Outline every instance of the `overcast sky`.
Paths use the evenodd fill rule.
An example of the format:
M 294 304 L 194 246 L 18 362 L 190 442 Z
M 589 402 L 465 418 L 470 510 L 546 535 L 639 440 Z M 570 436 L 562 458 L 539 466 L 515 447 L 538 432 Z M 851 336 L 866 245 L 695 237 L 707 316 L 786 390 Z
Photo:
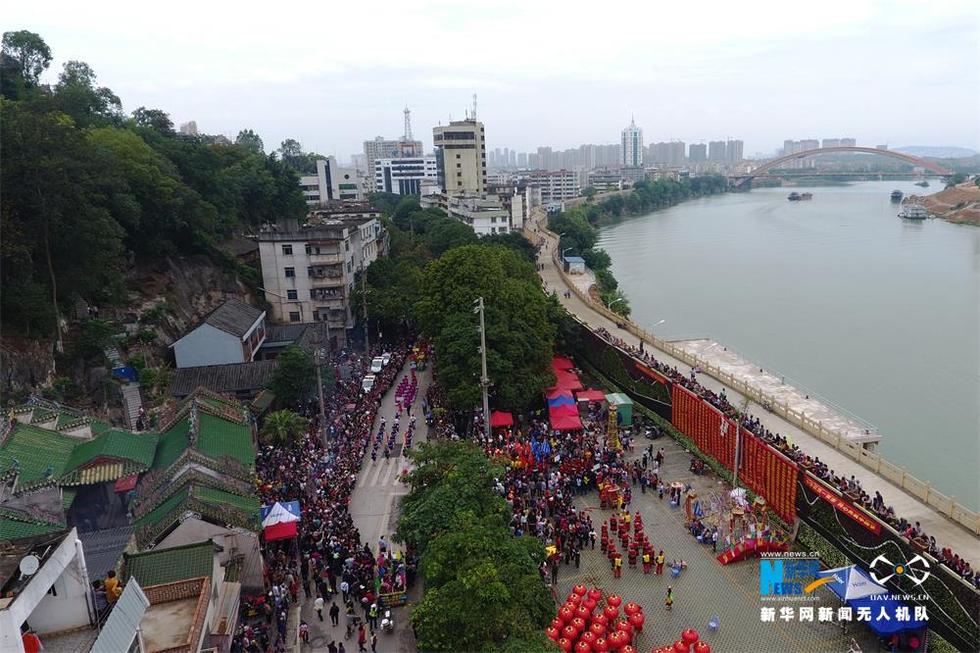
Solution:
M 495 2 L 406 0 L 249 3 L 245 2 L 8 2 L 3 28 L 37 31 L 53 49 L 52 82 L 66 60 L 85 60 L 122 100 L 127 113 L 140 105 L 166 110 L 177 124 L 194 118 L 202 132 L 234 135 L 243 127 L 255 128 L 270 150 L 290 136 L 308 148 L 346 160 L 367 138 L 401 136 L 403 106 L 411 106 L 415 136 L 431 147 L 431 126 L 463 115 L 476 91 L 490 148 L 506 146 L 527 152 L 542 144 L 560 148 L 615 141 L 633 114 L 647 141 L 679 139 L 689 142 L 730 137 L 744 139 L 746 154 L 773 151 L 787 138 L 857 137 L 859 144 L 980 146 L 980 4 L 976 0 L 768 2 L 597 2 L 509 0 Z

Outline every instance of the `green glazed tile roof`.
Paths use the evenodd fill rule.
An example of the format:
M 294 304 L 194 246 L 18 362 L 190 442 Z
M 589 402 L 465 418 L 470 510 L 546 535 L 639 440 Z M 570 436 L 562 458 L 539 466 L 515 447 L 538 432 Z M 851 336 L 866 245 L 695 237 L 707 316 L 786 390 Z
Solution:
M 137 434 L 112 428 L 91 440 L 77 445 L 64 469 L 73 470 L 101 457 L 121 458 L 137 462 L 140 467 L 147 468 L 153 461 L 159 437 L 155 434 L 149 433 Z
M 160 436 L 153 465 L 153 469 L 166 469 L 188 448 L 189 420 L 185 417 L 177 422 L 166 432 Z
M 259 513 L 259 503 L 257 498 L 244 496 L 215 488 L 206 486 L 199 486 L 194 488 L 193 495 L 197 498 L 210 503 L 219 503 L 234 507 L 251 513 L 257 516 Z
M 202 411 L 198 413 L 199 425 L 199 434 L 196 448 L 202 453 L 214 458 L 220 458 L 226 455 L 236 459 L 249 468 L 254 466 L 256 454 L 249 427 L 243 424 L 239 424 L 216 417 Z
M 52 480 L 60 478 L 73 450 L 79 443 L 78 439 L 35 426 L 18 423 L 0 450 L 0 475 L 10 470 L 15 466 L 14 459 L 20 462 L 20 471 L 17 489 L 22 489 L 45 480 L 45 471 L 50 469 Z
M 108 430 L 112 427 L 108 423 L 98 420 L 91 420 L 90 425 L 91 430 L 93 434 L 100 433 Z
M 188 489 L 184 488 L 160 503 L 150 511 L 138 518 L 134 523 L 135 526 L 139 527 L 153 524 L 163 519 L 169 513 L 180 505 L 188 497 Z
M 62 488 L 62 494 L 63 502 L 62 500 L 63 509 L 67 512 L 71 507 L 75 499 L 77 492 L 77 490 L 73 488 Z
M 135 577 L 142 587 L 168 583 L 204 576 L 212 577 L 215 546 L 211 540 L 206 542 L 134 554 L 124 554 L 123 575 L 125 581 Z
M 0 541 L 7 541 L 13 539 L 53 533 L 66 529 L 65 525 L 61 524 L 32 523 L 8 518 L 0 517 Z
M 33 411 L 31 422 L 35 424 L 48 421 L 58 416 L 58 413 L 45 408 L 38 407 Z

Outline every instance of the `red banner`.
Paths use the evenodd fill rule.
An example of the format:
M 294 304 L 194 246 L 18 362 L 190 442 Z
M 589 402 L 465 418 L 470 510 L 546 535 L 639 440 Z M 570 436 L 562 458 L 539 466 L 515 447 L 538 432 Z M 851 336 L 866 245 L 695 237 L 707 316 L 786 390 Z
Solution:
M 664 385 L 668 385 L 668 380 L 665 376 L 649 367 L 638 362 L 634 363 L 636 369 L 641 373 L 659 383 Z
M 881 533 L 881 525 L 878 521 L 850 503 L 850 502 L 807 474 L 803 479 L 807 487 L 828 503 L 836 510 L 844 514 L 876 535 Z
M 709 403 L 679 384 L 672 384 L 672 420 L 675 427 L 693 440 L 700 451 L 719 462 L 730 470 L 734 469 L 735 439 L 737 426 L 734 420 L 730 419 Z
M 765 498 L 769 506 L 783 519 L 789 523 L 795 519 L 795 510 L 798 469 L 795 463 L 774 450 L 747 429 L 741 429 L 742 445 L 742 461 L 739 472 L 739 480 L 755 493 Z

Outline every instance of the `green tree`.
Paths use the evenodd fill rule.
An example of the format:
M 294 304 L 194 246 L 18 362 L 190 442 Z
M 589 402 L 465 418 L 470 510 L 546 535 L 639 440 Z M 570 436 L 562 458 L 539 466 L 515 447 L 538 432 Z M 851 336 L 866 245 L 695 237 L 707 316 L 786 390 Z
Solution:
M 295 443 L 303 434 L 308 424 L 307 419 L 290 410 L 285 409 L 271 413 L 265 417 L 261 431 L 261 435 L 264 442 L 280 446 L 289 446 Z
M 96 74 L 88 64 L 78 61 L 69 61 L 64 64 L 63 70 L 55 87 L 55 105 L 72 117 L 79 126 L 86 126 L 118 123 L 122 115 L 120 99 L 108 88 L 96 86 Z
M 527 407 L 554 379 L 549 365 L 554 343 L 554 325 L 550 322 L 548 301 L 541 290 L 534 266 L 512 250 L 501 246 L 468 245 L 450 250 L 426 267 L 419 301 L 416 305 L 416 318 L 425 333 L 435 338 L 438 354 L 436 361 L 438 374 L 448 391 L 449 403 L 458 408 L 470 408 L 478 402 L 480 394 L 478 382 L 480 363 L 477 319 L 473 312 L 474 300 L 484 297 L 488 371 L 493 385 L 494 403 L 502 407 L 519 409 Z
M 235 143 L 254 153 L 264 153 L 264 145 L 262 139 L 251 129 L 240 130 L 235 140 Z
M 7 57 L 11 57 L 19 63 L 20 75 L 25 82 L 33 86 L 38 86 L 40 76 L 48 67 L 52 59 L 52 54 L 50 48 L 38 34 L 25 30 L 3 32 L 2 40 L 2 53 Z
M 173 134 L 173 124 L 168 114 L 162 110 L 156 109 L 149 109 L 145 107 L 139 107 L 131 113 L 134 121 L 138 126 L 151 128 L 165 134 Z
M 460 222 L 447 217 L 439 220 L 427 230 L 427 238 L 432 255 L 438 257 L 452 248 L 478 243 L 479 238 L 471 227 Z
M 587 198 L 587 200 L 591 202 L 597 193 L 597 190 L 593 187 L 589 186 L 582 190 L 582 195 Z
M 288 347 L 276 358 L 277 364 L 276 369 L 268 386 L 280 402 L 286 405 L 293 405 L 300 401 L 306 400 L 313 396 L 316 391 L 316 371 L 313 356 L 307 351 L 294 345 Z

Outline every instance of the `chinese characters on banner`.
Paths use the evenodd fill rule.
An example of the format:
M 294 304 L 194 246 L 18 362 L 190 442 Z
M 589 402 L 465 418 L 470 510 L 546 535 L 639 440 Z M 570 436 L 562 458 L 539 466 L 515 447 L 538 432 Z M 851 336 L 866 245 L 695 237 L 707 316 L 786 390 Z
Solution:
M 856 507 L 812 477 L 808 475 L 803 478 L 807 488 L 814 492 L 833 507 L 837 511 L 842 513 L 875 534 L 880 534 L 881 528 L 880 522 L 867 514 L 861 509 Z
M 777 452 L 749 431 L 742 428 L 742 444 L 741 463 L 739 471 L 739 479 L 755 493 L 765 498 L 770 507 L 785 521 L 791 523 L 795 517 L 798 469 L 795 463 Z

